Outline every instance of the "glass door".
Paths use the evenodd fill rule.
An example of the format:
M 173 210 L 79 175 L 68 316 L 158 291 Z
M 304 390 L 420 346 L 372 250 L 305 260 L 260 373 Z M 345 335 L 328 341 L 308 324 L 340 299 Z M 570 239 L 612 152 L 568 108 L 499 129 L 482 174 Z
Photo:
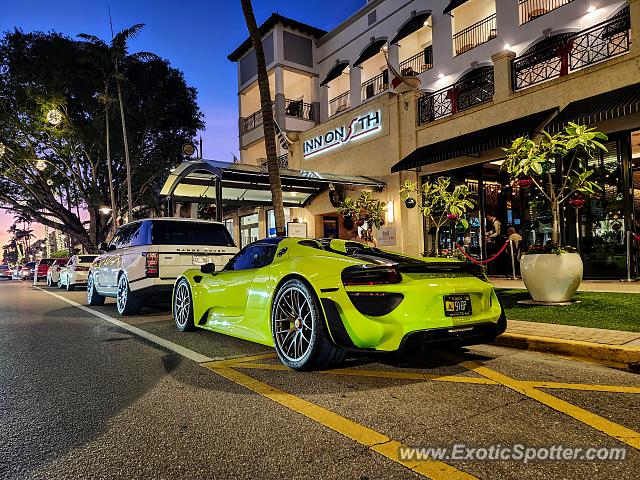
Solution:
M 240 246 L 241 248 L 253 242 L 258 240 L 259 234 L 259 226 L 258 224 L 259 220 L 258 213 L 252 214 L 240 217 Z

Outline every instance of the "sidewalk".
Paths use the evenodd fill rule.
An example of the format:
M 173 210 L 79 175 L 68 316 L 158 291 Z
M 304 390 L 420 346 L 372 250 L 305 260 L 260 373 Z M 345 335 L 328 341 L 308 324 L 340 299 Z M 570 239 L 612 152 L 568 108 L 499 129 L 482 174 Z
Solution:
M 563 325 L 509 320 L 506 332 L 497 338 L 495 344 L 507 347 L 560 355 L 601 364 L 611 367 L 634 372 L 640 372 L 640 333 Z
M 577 291 L 592 292 L 603 292 L 626 293 L 640 293 L 640 282 L 622 282 L 618 280 L 584 280 Z M 524 283 L 521 279 L 513 280 L 500 277 L 490 277 L 490 281 L 494 284 L 496 288 L 503 289 L 526 289 Z

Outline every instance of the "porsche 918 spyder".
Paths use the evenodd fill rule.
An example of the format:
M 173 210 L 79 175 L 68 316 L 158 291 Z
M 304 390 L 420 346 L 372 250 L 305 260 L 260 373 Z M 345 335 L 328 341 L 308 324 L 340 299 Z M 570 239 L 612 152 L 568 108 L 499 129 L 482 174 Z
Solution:
M 288 238 L 268 238 L 248 245 L 235 255 L 221 271 L 216 272 L 213 263 L 185 271 L 174 284 L 172 310 L 177 328 L 181 331 L 203 328 L 274 347 L 280 360 L 290 368 L 298 370 L 323 369 L 339 364 L 350 350 L 390 352 L 435 343 L 466 345 L 491 342 L 506 329 L 506 319 L 493 288 L 480 268 L 466 262 L 439 258 L 417 258 L 369 247 L 353 241 Z

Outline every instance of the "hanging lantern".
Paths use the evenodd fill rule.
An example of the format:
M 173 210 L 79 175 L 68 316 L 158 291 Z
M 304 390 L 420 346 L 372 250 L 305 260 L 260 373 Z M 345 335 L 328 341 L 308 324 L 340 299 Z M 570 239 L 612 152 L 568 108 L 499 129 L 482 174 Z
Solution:
M 533 182 L 530 178 L 522 178 L 524 179 L 519 179 L 517 182 L 518 186 L 522 188 L 527 188 L 531 186 Z
M 408 197 L 404 202 L 406 207 L 410 209 L 415 207 L 417 203 L 415 199 L 412 197 Z
M 447 216 L 448 219 L 451 220 L 456 220 L 460 217 L 459 216 L 458 214 L 448 213 Z
M 581 197 L 577 196 L 572 198 L 568 200 L 569 205 L 573 207 L 578 209 L 583 207 L 585 203 L 585 199 Z

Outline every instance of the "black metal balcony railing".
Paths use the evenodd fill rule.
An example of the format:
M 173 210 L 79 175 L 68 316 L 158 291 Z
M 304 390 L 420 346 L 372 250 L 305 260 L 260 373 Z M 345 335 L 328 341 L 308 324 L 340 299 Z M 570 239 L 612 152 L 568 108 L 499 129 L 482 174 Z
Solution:
M 519 0 L 518 4 L 519 12 L 519 21 L 520 25 L 524 24 L 560 7 L 572 2 L 574 0 Z
M 255 112 L 248 117 L 241 118 L 242 133 L 245 133 L 259 126 L 263 123 L 262 111 L 260 110 Z
M 350 93 L 351 92 L 347 91 L 335 97 L 329 101 L 329 116 L 332 116 L 345 110 L 350 107 Z
M 301 100 L 295 100 L 285 99 L 285 115 L 296 117 L 307 120 L 314 120 L 314 111 L 313 104 L 306 103 Z
M 625 7 L 613 17 L 590 28 L 579 32 L 567 34 L 560 34 L 550 38 L 533 47 L 523 55 L 513 61 L 513 90 L 517 91 L 570 73 L 628 52 L 630 43 L 630 20 L 629 7 Z
M 362 83 L 361 90 L 361 99 L 365 100 L 370 98 L 389 89 L 388 70 L 385 70 L 384 72 Z
M 428 46 L 422 51 L 403 61 L 399 65 L 401 75 L 417 75 L 432 68 L 433 66 L 433 51 L 432 46 Z
M 449 115 L 454 114 L 491 99 L 494 93 L 494 76 L 493 67 L 489 66 L 475 69 L 454 84 L 432 93 L 426 93 L 418 99 L 418 123 L 421 125 Z
M 494 38 L 497 36 L 496 19 L 496 13 L 476 23 L 453 35 L 453 40 L 455 55 L 459 55 L 476 47 Z
M 277 157 L 278 167 L 281 169 L 288 169 L 288 154 L 284 154 Z M 262 168 L 267 168 L 267 164 L 268 162 L 266 160 L 261 163 Z

